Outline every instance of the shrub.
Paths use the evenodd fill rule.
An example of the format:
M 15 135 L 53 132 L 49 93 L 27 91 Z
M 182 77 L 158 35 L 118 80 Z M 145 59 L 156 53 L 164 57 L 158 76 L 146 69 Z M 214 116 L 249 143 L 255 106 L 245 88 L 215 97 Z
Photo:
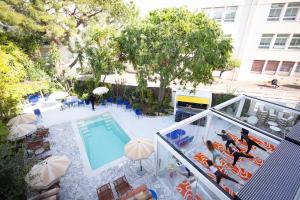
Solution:
M 142 108 L 141 107 L 140 103 L 133 103 L 132 107 L 134 110 L 138 108 Z

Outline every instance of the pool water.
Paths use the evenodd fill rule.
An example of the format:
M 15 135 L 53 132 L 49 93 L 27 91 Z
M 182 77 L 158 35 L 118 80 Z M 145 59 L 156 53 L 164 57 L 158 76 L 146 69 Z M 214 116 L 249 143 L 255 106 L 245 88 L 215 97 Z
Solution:
M 123 129 L 122 129 L 109 113 L 105 113 L 95 118 L 92 118 L 85 120 L 78 121 L 77 124 L 86 152 L 92 170 L 96 169 L 104 165 L 124 156 L 124 146 L 128 143 L 130 139 Z

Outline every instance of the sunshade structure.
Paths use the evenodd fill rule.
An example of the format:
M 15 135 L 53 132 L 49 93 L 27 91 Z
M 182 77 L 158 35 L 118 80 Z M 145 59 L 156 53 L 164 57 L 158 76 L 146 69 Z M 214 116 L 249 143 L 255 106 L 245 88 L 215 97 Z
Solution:
M 104 87 L 98 87 L 93 90 L 93 94 L 100 95 L 107 93 L 109 90 L 108 88 Z
M 50 95 L 49 96 L 50 99 L 56 99 L 57 100 L 66 98 L 66 97 L 70 95 L 66 92 L 60 91 L 59 92 L 55 92 Z
M 33 114 L 22 114 L 20 115 L 19 115 L 9 120 L 10 121 L 6 124 L 9 126 L 12 126 L 22 124 L 27 124 L 32 123 L 36 121 L 36 116 Z
M 144 172 L 142 167 L 141 160 L 146 159 L 153 153 L 154 149 L 152 141 L 148 139 L 140 138 L 139 139 L 135 139 L 130 141 L 129 143 L 125 145 L 125 155 L 132 160 L 136 160 L 135 161 L 139 160 L 140 162 L 140 169 L 138 172 L 139 175 L 142 175 L 146 172 Z
M 52 156 L 33 166 L 29 173 L 26 175 L 25 180 L 30 187 L 34 189 L 46 189 L 57 182 L 66 172 L 71 163 L 70 159 L 66 156 Z
M 36 125 L 30 124 L 18 124 L 20 125 L 15 125 L 11 127 L 10 132 L 10 133 L 7 138 L 8 140 L 13 141 L 21 139 L 28 135 L 32 134 L 33 132 L 37 130 L 37 129 Z

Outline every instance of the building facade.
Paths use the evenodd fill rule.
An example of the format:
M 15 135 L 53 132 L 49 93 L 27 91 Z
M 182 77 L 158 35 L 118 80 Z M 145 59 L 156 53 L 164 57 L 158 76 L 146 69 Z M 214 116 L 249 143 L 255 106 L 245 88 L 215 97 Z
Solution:
M 226 79 L 244 81 L 266 82 L 276 78 L 280 84 L 293 84 L 300 85 L 300 1 L 294 0 L 234 0 L 230 1 L 216 0 L 211 1 L 205 0 L 199 0 L 200 9 L 210 17 L 218 21 L 223 29 L 225 36 L 232 38 L 233 42 L 235 56 L 242 62 L 240 68 L 224 73 L 222 78 Z

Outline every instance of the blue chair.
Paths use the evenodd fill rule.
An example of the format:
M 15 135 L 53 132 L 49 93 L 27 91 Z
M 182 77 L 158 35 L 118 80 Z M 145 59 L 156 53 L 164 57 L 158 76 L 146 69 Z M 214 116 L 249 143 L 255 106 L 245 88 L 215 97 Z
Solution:
M 131 111 L 131 107 L 132 108 L 130 104 L 129 104 L 125 106 L 125 109 Z
M 117 106 L 122 106 L 123 105 L 123 101 L 122 98 L 118 98 L 117 101 Z
M 167 134 L 166 136 L 172 140 L 175 140 L 186 134 L 186 132 L 182 129 L 177 129 Z
M 78 106 L 85 106 L 84 100 L 80 100 L 79 98 L 78 102 Z
M 107 100 L 108 103 L 112 104 L 113 102 L 113 98 L 111 97 L 110 96 Z
M 138 109 L 135 109 L 135 113 L 138 118 L 141 116 L 142 116 L 142 112 L 140 108 L 136 108 Z
M 176 145 L 180 147 L 182 147 L 192 142 L 194 138 L 194 136 L 187 136 L 183 138 L 177 141 L 176 140 Z
M 39 99 L 38 95 L 29 95 L 28 98 L 29 103 L 34 104 L 36 104 L 39 100 Z
M 42 119 L 42 115 L 40 109 L 34 109 L 34 113 L 38 118 L 41 117 Z

